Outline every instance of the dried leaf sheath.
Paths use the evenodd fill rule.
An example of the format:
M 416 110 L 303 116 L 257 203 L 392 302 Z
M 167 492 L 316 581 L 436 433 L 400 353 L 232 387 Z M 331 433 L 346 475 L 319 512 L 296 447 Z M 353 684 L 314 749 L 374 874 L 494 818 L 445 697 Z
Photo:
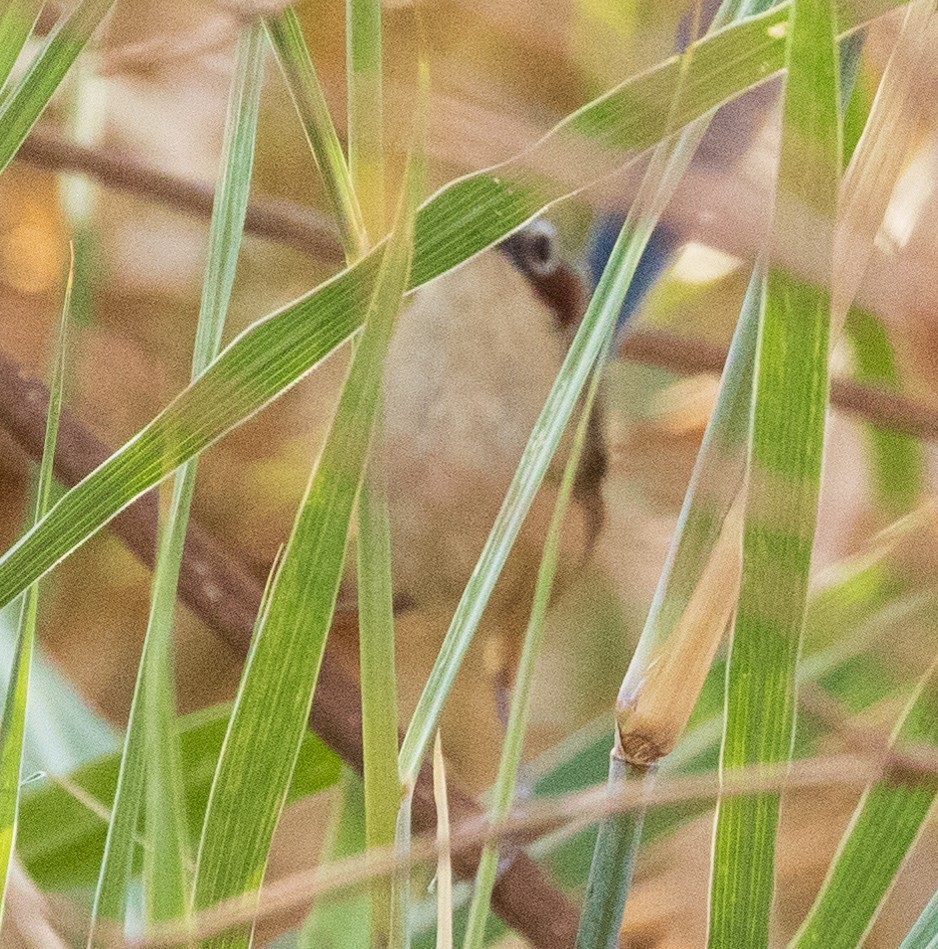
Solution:
M 644 668 L 644 674 L 631 691 L 620 695 L 616 709 L 618 747 L 616 753 L 631 764 L 645 766 L 655 763 L 673 750 L 687 723 L 737 602 L 742 566 L 743 499 L 739 496 L 725 518 L 719 537 L 687 606 L 669 637 Z

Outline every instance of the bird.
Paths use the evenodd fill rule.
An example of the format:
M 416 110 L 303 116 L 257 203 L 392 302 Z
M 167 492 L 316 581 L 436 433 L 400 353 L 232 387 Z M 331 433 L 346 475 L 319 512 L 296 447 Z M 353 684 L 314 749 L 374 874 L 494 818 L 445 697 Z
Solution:
M 397 584 L 402 593 L 416 602 L 459 595 L 474 567 L 538 415 L 559 370 L 584 304 L 579 286 L 550 286 L 574 278 L 570 268 L 556 255 L 554 230 L 540 221 L 497 250 L 485 253 L 422 291 L 400 315 L 385 367 L 382 437 Z M 567 538 L 584 554 L 601 526 L 602 510 L 597 490 L 605 463 L 600 432 L 594 429 L 588 454 L 577 476 L 577 506 L 582 506 L 582 524 Z M 522 590 L 530 586 L 526 561 L 543 540 L 540 511 L 534 511 L 518 542 L 517 562 L 508 565 L 495 595 L 495 604 L 515 603 Z M 545 480 L 548 488 L 559 483 L 568 444 L 554 458 Z
M 416 292 L 400 313 L 386 361 L 383 385 L 384 411 L 378 438 L 378 456 L 384 469 L 391 532 L 393 589 L 400 604 L 397 643 L 402 692 L 410 691 L 411 705 L 429 670 L 453 612 L 479 556 L 586 305 L 587 281 L 581 268 L 563 259 L 554 227 L 540 218 L 494 247 Z M 498 739 L 506 718 L 508 696 L 530 611 L 538 567 L 572 437 L 571 424 L 548 471 L 494 591 L 460 678 L 468 701 L 462 705 L 455 694 L 450 716 L 465 725 L 465 704 L 476 705 L 472 741 L 485 759 L 483 774 L 497 762 Z M 602 487 L 607 463 L 599 408 L 592 417 L 563 528 L 555 595 L 587 565 L 605 520 Z M 449 757 L 460 759 L 459 749 L 449 741 Z

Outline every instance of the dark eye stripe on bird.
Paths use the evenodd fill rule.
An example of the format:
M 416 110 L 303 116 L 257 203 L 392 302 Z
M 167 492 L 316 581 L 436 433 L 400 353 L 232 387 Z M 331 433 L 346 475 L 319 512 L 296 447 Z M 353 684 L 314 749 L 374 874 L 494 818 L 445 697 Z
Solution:
M 587 285 L 583 274 L 572 264 L 558 253 L 555 227 L 544 219 L 537 219 L 504 240 L 499 246 L 499 250 L 509 258 L 519 272 L 525 277 L 539 299 L 549 307 L 562 328 L 575 327 L 582 316 L 587 302 Z
M 499 249 L 525 278 L 539 299 L 549 306 L 563 331 L 570 333 L 581 320 L 587 301 L 587 281 L 585 273 L 559 255 L 555 227 L 545 220 L 537 219 L 499 244 Z M 591 550 L 604 523 L 605 513 L 601 489 L 608 467 L 608 455 L 603 432 L 601 407 L 597 404 L 589 419 L 589 427 L 573 490 L 585 513 L 587 533 L 587 549 Z

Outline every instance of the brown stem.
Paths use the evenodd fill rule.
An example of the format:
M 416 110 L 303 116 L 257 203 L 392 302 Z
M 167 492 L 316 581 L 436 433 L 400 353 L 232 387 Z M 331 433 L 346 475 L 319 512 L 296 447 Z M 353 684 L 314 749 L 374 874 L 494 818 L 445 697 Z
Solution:
M 17 152 L 17 159 L 46 170 L 86 174 L 98 180 L 105 186 L 158 202 L 179 211 L 207 218 L 211 215 L 214 193 L 211 184 L 162 172 L 129 157 L 72 143 L 56 133 L 41 127 L 33 130 Z M 289 245 L 328 261 L 341 262 L 343 258 L 337 233 L 325 217 L 312 209 L 293 202 L 267 198 L 250 202 L 244 227 L 248 233 Z
M 834 379 L 831 386 L 830 403 L 837 408 L 887 429 L 927 440 L 938 440 L 938 408 L 917 403 L 895 392 L 843 379 Z M 641 329 L 627 334 L 619 349 L 619 356 L 628 360 L 656 366 L 682 374 L 703 373 L 720 374 L 728 352 L 722 346 L 663 330 Z
M 241 654 L 246 652 L 262 590 L 261 582 L 231 552 L 223 549 L 194 520 L 190 522 L 179 582 L 179 597 L 221 638 Z M 517 850 L 498 880 L 492 897 L 493 908 L 508 926 L 542 949 L 566 949 L 574 944 L 578 920 L 576 907 L 550 883 L 539 867 L 523 853 Z M 348 652 L 328 649 L 319 676 L 310 721 L 311 728 L 352 767 L 361 772 L 362 761 L 360 695 L 355 674 L 348 665 Z M 41 458 L 48 390 L 44 384 L 26 377 L 13 360 L 0 352 L 0 423 L 34 461 Z M 55 459 L 55 476 L 66 486 L 74 485 L 108 457 L 112 452 L 66 409 L 61 416 Z M 152 568 L 156 545 L 157 503 L 155 492 L 147 493 L 111 522 L 111 528 L 137 557 Z M 429 762 L 420 775 L 413 804 L 415 830 L 427 834 L 435 828 L 435 806 L 432 789 L 432 775 Z M 450 781 L 449 804 L 453 824 L 481 818 L 482 812 L 474 798 Z M 354 643 L 357 631 L 355 610 L 347 607 L 337 610 L 330 642 Z M 453 867 L 465 878 L 474 876 L 481 850 L 475 845 L 453 851 Z

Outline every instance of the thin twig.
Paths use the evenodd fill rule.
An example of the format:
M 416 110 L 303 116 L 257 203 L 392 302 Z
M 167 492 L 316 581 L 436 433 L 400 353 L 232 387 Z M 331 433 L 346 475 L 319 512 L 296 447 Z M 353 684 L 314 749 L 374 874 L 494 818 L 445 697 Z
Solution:
M 212 210 L 214 193 L 212 184 L 162 172 L 127 156 L 70 142 L 51 130 L 40 127 L 32 131 L 17 153 L 17 159 L 43 169 L 85 174 L 99 181 L 106 187 L 158 202 L 169 208 L 208 219 Z M 337 233 L 327 218 L 310 208 L 291 202 L 267 198 L 249 203 L 244 231 L 254 235 L 291 246 L 329 262 L 340 263 L 343 259 Z
M 834 787 L 862 788 L 881 777 L 895 762 L 888 753 L 858 756 L 854 754 L 818 757 L 797 762 L 745 767 L 721 777 L 715 772 L 660 781 L 653 786 L 643 781 L 628 781 L 611 793 L 605 783 L 588 789 L 528 804 L 497 826 L 487 824 L 480 816 L 458 826 L 450 837 L 453 848 L 477 848 L 487 842 L 508 837 L 527 841 L 566 825 L 584 827 L 609 814 L 644 807 L 668 805 L 760 792 L 776 792 Z M 318 868 L 301 871 L 265 887 L 259 908 L 254 900 L 232 899 L 200 914 L 195 921 L 195 935 L 204 939 L 238 925 L 278 915 L 306 904 L 315 897 L 361 885 L 374 878 L 387 875 L 400 868 L 401 856 L 391 847 L 377 849 Z M 167 949 L 192 936 L 192 931 L 172 925 L 128 944 L 136 949 Z M 429 836 L 415 843 L 406 860 L 413 865 L 436 859 L 440 842 Z M 932 777 L 938 764 L 934 750 L 922 748 L 922 779 Z M 120 938 L 114 945 L 128 945 Z
M 883 428 L 931 441 L 938 440 L 938 407 L 918 403 L 896 392 L 843 379 L 834 379 L 831 386 L 830 401 L 833 406 L 845 412 L 862 418 Z M 720 373 L 726 358 L 726 349 L 719 345 L 664 330 L 640 329 L 626 335 L 618 351 L 621 358 L 674 371 L 682 374 L 705 373 Z

